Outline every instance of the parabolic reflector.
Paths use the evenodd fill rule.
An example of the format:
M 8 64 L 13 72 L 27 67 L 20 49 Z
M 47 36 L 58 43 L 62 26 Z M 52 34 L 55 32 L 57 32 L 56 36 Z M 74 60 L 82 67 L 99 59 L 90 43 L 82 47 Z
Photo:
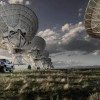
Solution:
M 37 49 L 41 51 L 39 52 L 43 52 L 43 51 L 45 48 L 46 44 L 45 40 L 41 37 L 37 36 L 35 36 L 32 41 L 31 43 L 31 47 L 34 49 Z
M 85 26 L 87 33 L 91 36 L 95 38 L 100 38 L 100 0 L 89 0 L 89 2 L 86 10 L 85 17 Z
M 10 42 L 16 45 L 20 45 L 19 44 L 20 41 L 23 45 L 25 42 L 25 41 L 29 41 L 28 42 L 32 40 L 36 34 L 36 33 L 38 29 L 38 21 L 37 17 L 33 11 L 27 7 L 23 5 L 17 4 L 8 4 L 4 5 L 0 5 L 0 40 L 2 36 L 4 38 L 9 37 L 9 42 Z M 20 34 L 21 35 L 20 37 L 22 38 L 19 38 L 19 36 Z M 20 46 L 22 46 L 21 44 Z

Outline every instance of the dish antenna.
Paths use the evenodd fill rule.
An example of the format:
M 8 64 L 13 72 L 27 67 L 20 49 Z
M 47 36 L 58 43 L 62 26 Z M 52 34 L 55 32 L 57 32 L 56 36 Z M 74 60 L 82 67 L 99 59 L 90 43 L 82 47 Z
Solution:
M 33 11 L 29 8 L 23 5 L 19 4 L 3 4 L 5 5 L 0 5 L 0 46 L 3 50 L 4 49 L 8 50 L 11 55 L 12 53 L 12 57 L 15 56 L 14 58 L 16 58 L 16 56 L 14 55 L 20 54 L 24 52 L 26 51 L 24 50 L 31 49 L 27 47 L 31 44 L 31 42 L 32 40 L 36 34 L 38 29 L 38 21 L 37 17 Z
M 25 52 L 27 56 L 27 53 L 30 54 L 32 55 L 30 56 L 34 55 L 32 56 L 37 56 L 38 54 L 43 53 L 44 50 L 46 46 L 46 42 L 45 41 L 42 37 L 36 36 L 35 36 L 31 42 L 30 46 L 29 44 L 27 48 L 29 47 L 29 48 L 28 52 L 26 52 Z M 24 48 L 26 48 L 25 46 Z
M 37 68 L 36 67 L 38 63 L 38 67 L 40 63 L 39 64 L 41 57 L 41 52 L 42 54 L 45 48 L 46 44 L 45 40 L 41 37 L 37 36 L 35 36 L 32 41 L 31 44 L 31 49 L 28 53 L 28 58 L 30 58 L 31 64 L 33 68 Z
M 49 52 L 46 50 L 45 49 L 41 55 L 41 59 L 40 60 L 42 68 L 47 69 L 54 68 L 54 66 L 53 66 L 51 58 L 49 58 Z
M 88 34 L 92 37 L 96 38 L 100 38 L 100 0 L 89 0 L 89 1 L 85 14 L 85 20 L 84 24 L 85 22 L 85 27 Z
M 42 37 L 36 36 L 35 36 L 32 41 L 30 47 L 31 45 L 31 50 L 28 52 L 30 55 L 31 56 L 35 58 L 36 59 L 39 55 L 39 58 L 41 54 L 44 50 L 46 46 L 46 42 L 45 41 Z
M 6 46 L 4 47 L 8 49 L 9 48 L 9 44 L 12 48 L 21 48 L 25 45 L 31 44 L 30 43 L 36 34 L 38 29 L 38 21 L 37 17 L 33 11 L 27 7 L 23 5 L 17 4 L 8 4 L 4 5 L 0 5 L 0 41 L 2 41 L 3 45 L 5 44 Z M 3 47 L 2 44 L 1 47 Z
M 46 42 L 45 41 L 42 37 L 36 36 L 35 36 L 32 41 L 31 44 L 31 46 L 33 50 L 37 49 L 41 51 L 39 52 L 43 52 L 46 46 Z

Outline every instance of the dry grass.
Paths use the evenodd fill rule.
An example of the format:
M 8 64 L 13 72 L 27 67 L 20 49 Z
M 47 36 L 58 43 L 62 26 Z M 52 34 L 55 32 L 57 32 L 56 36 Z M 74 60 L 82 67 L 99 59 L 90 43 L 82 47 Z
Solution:
M 64 70 L 46 70 L 26 71 L 17 71 L 13 73 L 0 73 L 0 100 L 87 100 L 87 98 L 94 98 L 94 95 L 90 96 L 90 94 L 98 92 L 100 92 L 100 69 L 69 69 Z M 97 100 L 95 99 L 88 99 L 91 100 Z

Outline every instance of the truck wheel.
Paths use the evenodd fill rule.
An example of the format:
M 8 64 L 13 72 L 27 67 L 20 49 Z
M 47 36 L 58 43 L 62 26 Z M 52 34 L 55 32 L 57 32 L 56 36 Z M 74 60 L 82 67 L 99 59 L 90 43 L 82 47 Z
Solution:
M 3 68 L 3 72 L 7 72 L 5 71 L 7 70 L 5 66 Z
M 4 72 L 4 68 L 2 66 L 0 69 L 0 72 Z

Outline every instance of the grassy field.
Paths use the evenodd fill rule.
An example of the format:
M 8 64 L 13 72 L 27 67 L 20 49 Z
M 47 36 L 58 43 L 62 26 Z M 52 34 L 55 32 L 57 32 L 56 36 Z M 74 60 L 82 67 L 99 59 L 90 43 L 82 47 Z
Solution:
M 25 71 L 16 71 L 12 73 L 0 73 L 0 100 L 100 100 L 99 92 L 100 92 L 100 69 L 64 69 L 60 70 L 60 69 L 58 70 L 49 70 Z M 99 99 L 97 99 L 98 97 Z

